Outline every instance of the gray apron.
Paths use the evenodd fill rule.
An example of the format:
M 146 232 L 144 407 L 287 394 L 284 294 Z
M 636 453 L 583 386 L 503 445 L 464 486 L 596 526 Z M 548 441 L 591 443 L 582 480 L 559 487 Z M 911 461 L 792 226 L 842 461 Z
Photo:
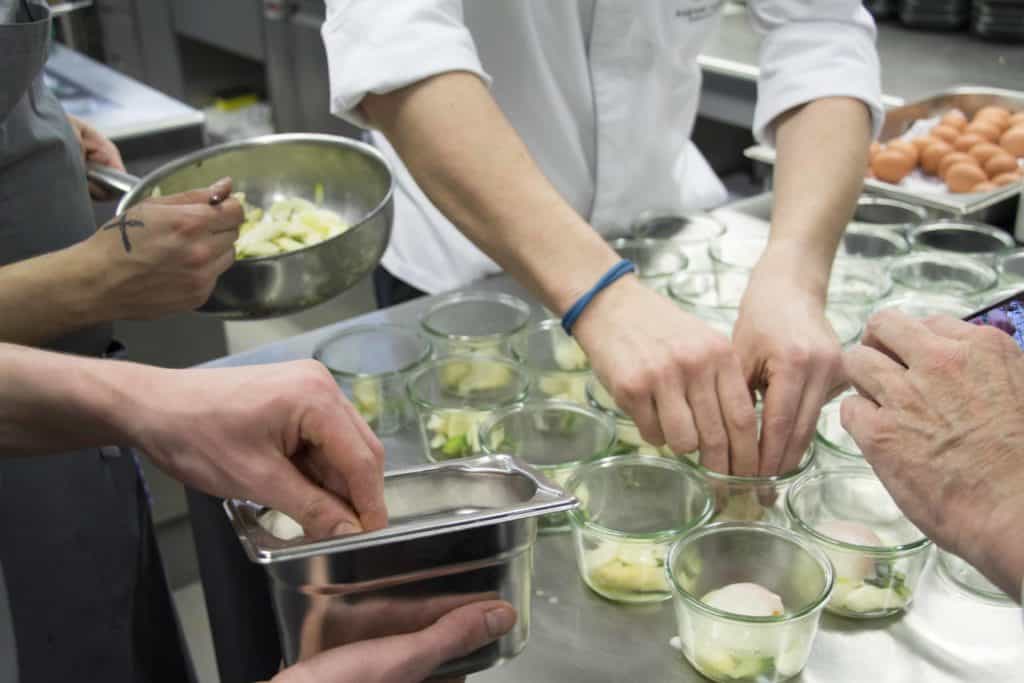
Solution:
M 156 548 L 144 487 L 132 456 L 115 447 L 76 452 L 0 460 L 0 556 L 14 627 L 20 680 L 27 683 L 80 680 L 126 683 L 138 681 L 188 681 L 192 678 Z M 87 238 L 96 230 L 78 143 L 58 102 L 42 83 L 50 25 L 49 10 L 33 2 L 30 16 L 19 8 L 17 23 L 0 24 L 0 266 L 61 249 Z M 50 348 L 90 356 L 106 355 L 112 343 L 110 324 L 84 328 L 46 345 Z M 44 300 L 25 305 L 47 305 Z

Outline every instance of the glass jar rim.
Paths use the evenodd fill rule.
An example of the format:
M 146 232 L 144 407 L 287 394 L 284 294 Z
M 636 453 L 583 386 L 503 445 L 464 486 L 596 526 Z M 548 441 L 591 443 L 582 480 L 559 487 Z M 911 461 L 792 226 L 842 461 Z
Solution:
M 518 297 L 500 292 L 482 291 L 458 292 L 441 297 L 423 313 L 420 319 L 420 325 L 427 334 L 438 339 L 466 342 L 478 341 L 485 342 L 499 342 L 520 333 L 529 323 L 533 312 L 528 304 Z M 431 317 L 446 308 L 466 303 L 483 303 L 498 304 L 516 312 L 522 318 L 507 331 L 480 335 L 454 334 L 439 329 L 430 323 Z
M 416 330 L 396 323 L 373 324 L 361 325 L 349 327 L 319 343 L 314 350 L 312 357 L 326 367 L 331 374 L 337 377 L 348 379 L 359 379 L 372 378 L 385 379 L 409 373 L 427 361 L 432 356 L 432 344 Z M 365 334 L 370 334 L 384 332 L 405 338 L 419 344 L 421 348 L 415 359 L 393 370 L 376 373 L 354 372 L 334 367 L 325 360 L 325 356 L 331 346 L 343 340 L 347 340 Z
M 528 465 L 539 469 L 568 467 L 602 458 L 610 452 L 616 438 L 616 431 L 613 418 L 605 412 L 569 401 L 553 399 L 535 399 L 523 401 L 500 408 L 487 418 L 480 430 L 482 447 L 485 453 L 491 453 L 489 437 L 492 430 L 504 420 L 515 414 L 526 413 L 534 409 L 560 410 L 584 417 L 602 425 L 608 436 L 605 444 L 595 455 L 585 458 L 547 465 L 537 464 L 524 457 L 520 456 Z
M 411 372 L 406 383 L 406 393 L 411 403 L 419 409 L 428 410 L 432 409 L 441 410 L 457 410 L 462 408 L 456 406 L 445 408 L 439 407 L 434 403 L 417 395 L 413 387 L 421 377 L 450 363 L 458 362 L 473 363 L 485 363 L 501 365 L 510 370 L 519 381 L 516 395 L 506 400 L 489 402 L 485 405 L 479 405 L 467 400 L 462 407 L 471 409 L 492 410 L 522 402 L 526 399 L 530 385 L 528 376 L 521 365 L 506 358 L 497 357 L 481 354 L 455 354 L 427 361 Z

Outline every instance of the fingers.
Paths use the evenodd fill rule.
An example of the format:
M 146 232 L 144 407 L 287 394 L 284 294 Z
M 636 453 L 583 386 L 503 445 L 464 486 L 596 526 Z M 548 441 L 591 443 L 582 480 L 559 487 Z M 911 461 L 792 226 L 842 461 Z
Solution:
M 731 460 L 729 464 L 732 474 L 740 476 L 753 476 L 757 474 L 758 465 L 757 417 L 754 403 L 744 377 L 738 357 L 732 356 L 730 360 L 720 369 L 717 378 L 717 384 L 719 403 L 728 436 Z
M 415 633 L 359 642 L 331 650 L 302 661 L 279 674 L 274 680 L 280 683 L 309 683 L 325 681 L 373 681 L 377 683 L 417 683 L 429 676 L 444 662 L 469 654 L 498 639 L 513 628 L 517 617 L 514 609 L 507 602 L 491 601 L 472 604 L 453 610 L 425 629 Z
M 872 453 L 865 451 L 864 447 L 869 441 L 869 435 L 875 431 L 877 423 L 879 406 L 869 399 L 859 395 L 852 395 L 843 399 L 840 405 L 840 421 L 842 426 L 851 436 L 861 449 L 867 459 L 871 462 Z
M 358 516 L 352 508 L 340 498 L 313 483 L 297 469 L 287 466 L 274 473 L 275 481 L 272 496 L 265 500 L 259 500 L 260 496 L 253 497 L 291 517 L 302 526 L 308 536 L 318 539 L 357 533 L 363 530 Z
M 385 463 L 385 452 L 382 444 L 377 436 L 367 422 L 359 413 L 355 406 L 342 394 L 339 395 L 352 422 L 357 429 L 364 442 L 370 449 L 374 455 L 380 467 L 383 468 Z
M 729 473 L 729 437 L 722 417 L 717 390 L 716 368 L 708 367 L 687 388 L 687 395 L 698 431 L 701 463 L 716 472 Z
M 650 444 L 657 446 L 665 443 L 665 437 L 658 417 L 658 413 L 651 396 L 648 392 L 634 392 L 624 395 L 620 392 L 622 398 L 616 397 L 616 402 L 633 420 L 642 438 Z
M 771 476 L 780 473 L 786 454 L 786 448 L 797 421 L 797 417 L 806 383 L 806 378 L 795 373 L 779 373 L 769 383 L 764 396 L 760 444 L 760 457 L 759 474 L 763 476 Z
M 696 451 L 699 445 L 697 432 L 692 413 L 686 402 L 681 382 L 676 374 L 670 372 L 657 387 L 655 403 L 661 428 L 667 443 L 673 453 L 682 455 Z
M 805 386 L 800 404 L 797 411 L 794 425 L 786 444 L 782 461 L 778 471 L 779 474 L 790 472 L 798 467 L 813 438 L 822 407 L 827 400 L 831 384 L 827 382 L 827 377 L 812 377 Z
M 312 406 L 303 414 L 300 425 L 301 438 L 308 445 L 310 458 L 320 463 L 320 468 L 324 475 L 324 485 L 332 491 L 341 495 L 348 495 L 364 529 L 371 530 L 382 528 L 387 525 L 387 513 L 383 493 L 383 458 L 379 443 L 374 437 L 372 444 L 365 439 L 359 426 L 345 410 L 327 410 L 318 406 Z
M 889 309 L 875 314 L 868 322 L 863 339 L 862 344 L 886 352 L 904 365 L 909 366 L 919 362 L 934 350 L 936 340 L 934 335 L 930 334 L 927 327 L 920 321 L 909 317 L 897 310 Z
M 856 345 L 844 353 L 843 360 L 846 375 L 859 393 L 880 405 L 890 404 L 893 398 L 891 392 L 892 379 L 900 377 L 907 371 L 904 367 L 876 349 L 861 345 Z
M 233 185 L 231 177 L 224 177 L 205 188 L 199 188 L 185 192 L 148 199 L 147 202 L 164 205 L 203 204 L 222 204 L 231 193 Z

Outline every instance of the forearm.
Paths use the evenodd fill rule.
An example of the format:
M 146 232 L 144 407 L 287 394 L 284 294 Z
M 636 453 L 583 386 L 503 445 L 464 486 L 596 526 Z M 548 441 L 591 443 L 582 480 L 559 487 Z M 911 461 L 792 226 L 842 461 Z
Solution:
M 361 106 L 365 116 L 387 136 L 426 195 L 468 238 L 526 286 L 530 287 L 553 310 L 561 314 L 618 259 L 615 253 L 557 192 L 528 154 L 528 150 L 480 80 L 472 74 L 457 72 L 443 74 L 388 94 L 366 96 Z
M 0 453 L 43 453 L 110 444 L 132 445 L 132 411 L 139 402 L 132 397 L 143 394 L 162 370 L 129 363 L 98 360 L 48 352 L 0 343 Z
M 102 276 L 99 264 L 93 264 L 80 245 L 0 267 L 0 342 L 36 345 L 55 339 L 71 331 L 109 320 L 101 290 Z
M 777 157 L 774 181 L 775 200 L 771 228 L 771 248 L 790 254 L 789 269 L 795 271 L 794 265 L 799 264 L 799 274 L 814 293 L 824 296 L 833 259 L 840 238 L 849 220 L 863 185 L 863 176 L 871 134 L 871 119 L 868 107 L 858 100 L 836 97 L 813 101 L 780 117 L 776 130 Z

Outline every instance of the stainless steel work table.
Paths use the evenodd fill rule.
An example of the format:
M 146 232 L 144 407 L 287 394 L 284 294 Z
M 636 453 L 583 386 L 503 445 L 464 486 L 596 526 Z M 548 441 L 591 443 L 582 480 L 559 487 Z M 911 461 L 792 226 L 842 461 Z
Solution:
M 958 85 L 977 85 L 1020 90 L 1024 71 L 1024 46 L 989 42 L 965 32 L 937 32 L 906 28 L 893 19 L 878 22 L 877 45 L 881 67 L 882 89 L 887 106 L 896 106 Z M 729 3 L 724 8 L 720 26 L 698 58 L 704 77 L 700 111 L 703 116 L 749 129 L 752 124 L 759 64 L 760 38 L 751 27 L 745 6 Z
M 923 580 L 913 608 L 905 617 L 860 624 L 825 615 L 809 666 L 799 680 L 806 682 L 943 683 L 968 680 L 990 682 L 1019 680 L 1024 669 L 1024 634 L 1020 608 L 987 606 L 958 594 L 932 567 Z M 570 534 L 539 537 L 536 547 L 532 631 L 528 647 L 521 656 L 502 667 L 473 676 L 475 681 L 515 682 L 694 681 L 704 680 L 668 644 L 676 629 L 671 603 L 629 607 L 610 603 L 589 592 L 578 576 Z M 414 325 L 431 299 L 424 299 L 386 310 L 375 312 L 211 363 L 215 366 L 233 366 L 310 358 L 315 346 L 326 337 L 352 325 L 386 322 Z M 423 463 L 419 439 L 410 428 L 406 434 L 386 439 L 388 469 Z M 524 291 L 504 275 L 476 285 L 472 289 L 500 290 L 524 296 Z

